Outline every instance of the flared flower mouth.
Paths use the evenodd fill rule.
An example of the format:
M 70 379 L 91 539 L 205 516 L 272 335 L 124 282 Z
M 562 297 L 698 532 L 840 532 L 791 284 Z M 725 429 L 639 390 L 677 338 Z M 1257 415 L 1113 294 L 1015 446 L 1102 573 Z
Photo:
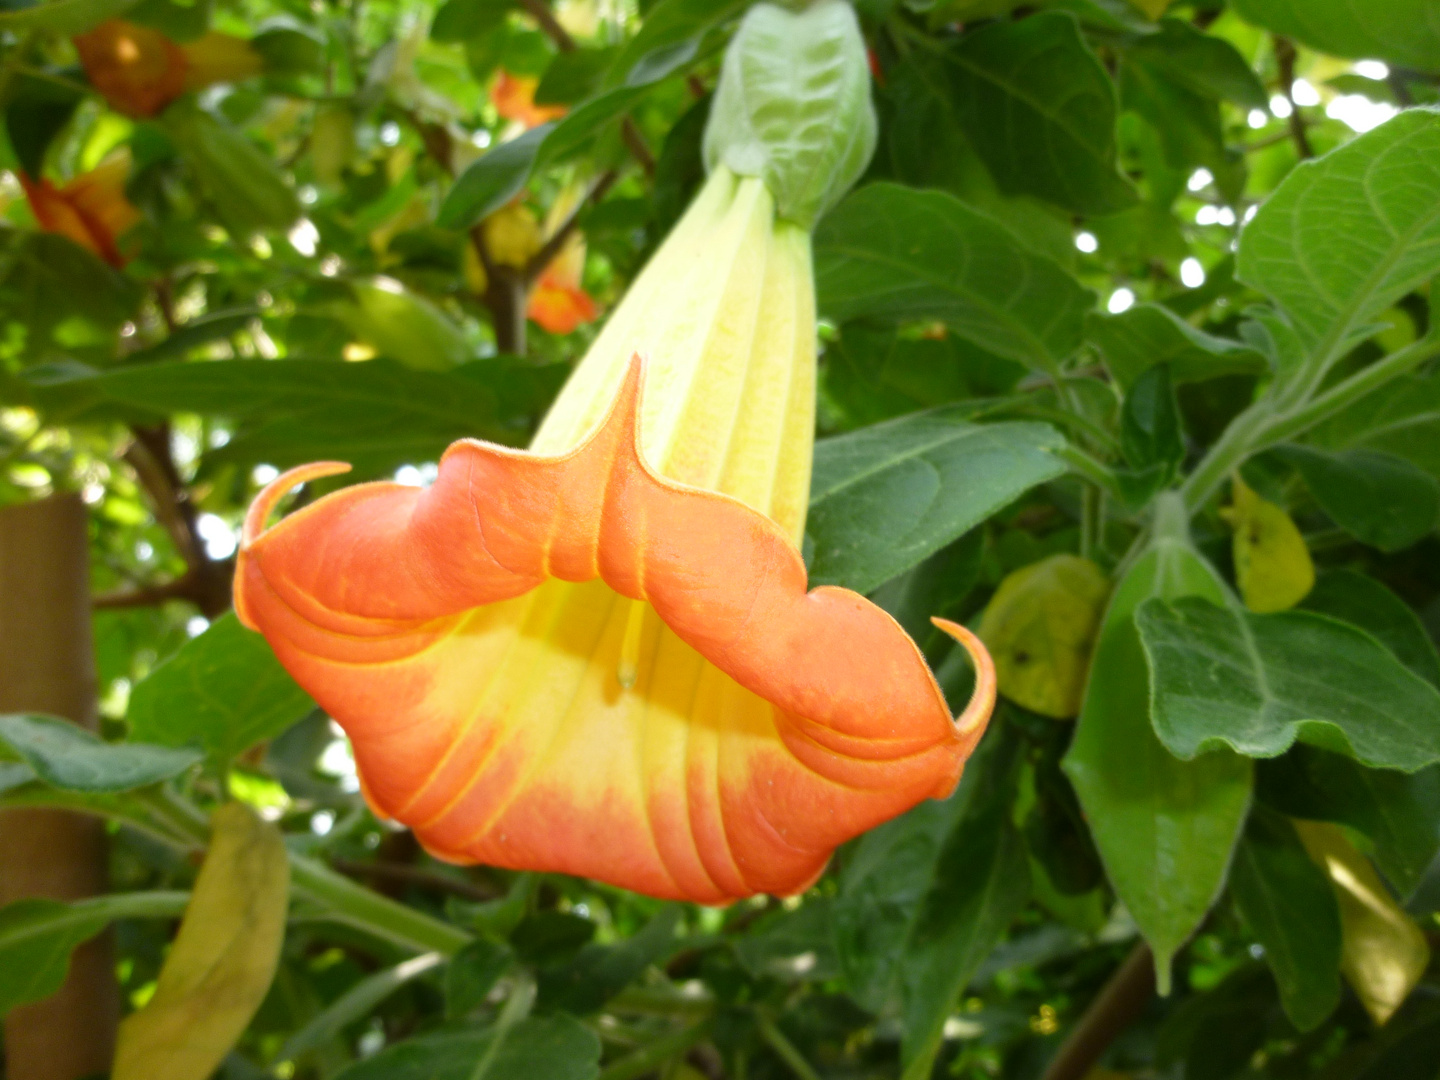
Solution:
M 924 799 L 950 793 L 996 699 L 994 671 L 984 647 L 961 626 L 936 621 L 968 650 L 978 674 L 971 702 L 955 721 L 919 650 L 888 614 L 854 592 L 830 586 L 808 591 L 804 561 L 781 526 L 732 497 L 667 480 L 642 460 L 638 430 L 643 362 L 635 357 L 605 418 L 576 448 L 544 456 L 467 439 L 451 445 L 429 490 L 376 482 L 341 490 L 264 529 L 277 501 L 299 482 L 345 471 L 343 463 L 317 463 L 286 472 L 262 492 L 247 515 L 236 580 L 236 609 L 245 625 L 263 632 L 286 668 L 351 735 L 367 798 L 377 812 L 410 825 L 426 848 L 448 860 L 584 875 L 656 896 L 715 903 L 760 893 L 794 894 L 819 876 L 835 846 Z
M 42 230 L 65 236 L 117 268 L 127 261 L 119 246 L 119 239 L 140 220 L 141 215 L 125 196 L 124 187 L 130 164 L 129 154 L 118 154 L 109 158 L 94 169 L 59 187 L 46 178 L 33 179 L 21 172 L 20 179 L 32 212 Z

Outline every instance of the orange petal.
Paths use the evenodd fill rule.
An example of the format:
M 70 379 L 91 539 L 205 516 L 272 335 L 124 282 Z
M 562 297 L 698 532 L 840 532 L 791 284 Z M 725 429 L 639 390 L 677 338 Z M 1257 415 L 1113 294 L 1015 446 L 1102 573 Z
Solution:
M 527 307 L 527 316 L 549 332 L 562 335 L 572 333 L 581 325 L 594 321 L 599 313 L 594 301 L 582 288 L 554 284 L 542 275 L 532 292 Z
M 181 48 L 159 31 L 117 19 L 112 19 L 73 39 L 83 67 L 91 83 L 117 111 L 135 117 L 153 117 L 183 92 L 186 84 L 187 62 Z
M 430 851 L 452 860 L 584 875 L 650 894 L 714 903 L 762 892 L 792 893 L 814 881 L 837 845 L 927 798 L 950 793 L 994 706 L 994 675 L 983 647 L 962 628 L 947 626 L 976 661 L 978 689 L 956 722 L 916 646 L 884 611 L 849 590 L 823 586 L 807 593 L 804 562 L 780 526 L 734 499 L 662 479 L 639 458 L 637 422 L 642 363 L 636 358 L 606 419 L 582 445 L 561 456 L 543 456 L 466 439 L 451 446 L 427 491 L 386 482 L 358 485 L 324 497 L 262 533 L 264 520 L 282 494 L 300 480 L 338 470 L 329 462 L 284 475 L 262 492 L 247 520 L 236 576 L 236 608 L 245 624 L 264 633 L 284 665 L 352 737 L 367 796 L 378 812 L 410 825 Z
M 126 261 L 118 246 L 118 239 L 140 219 L 140 214 L 124 195 L 124 184 L 129 168 L 129 155 L 116 155 L 90 172 L 80 175 L 60 189 L 46 179 L 33 180 L 22 173 L 20 179 L 28 201 L 39 225 L 43 230 L 65 236 L 115 266 L 122 267 Z
M 539 83 L 538 78 L 514 75 L 502 69 L 497 75 L 490 94 L 492 103 L 502 118 L 519 122 L 529 129 L 564 116 L 568 110 L 560 105 L 539 106 L 534 103 L 534 95 Z

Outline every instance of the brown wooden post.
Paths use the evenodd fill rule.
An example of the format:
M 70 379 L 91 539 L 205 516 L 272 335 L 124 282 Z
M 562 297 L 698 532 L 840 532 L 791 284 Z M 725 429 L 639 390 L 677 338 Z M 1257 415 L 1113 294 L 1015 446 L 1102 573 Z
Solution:
M 91 631 L 86 511 L 78 497 L 60 496 L 0 510 L 0 713 L 32 711 L 60 715 L 92 730 L 97 726 L 96 685 Z M 14 1010 L 4 1022 L 6 1080 L 77 1080 L 109 1071 L 120 1008 L 111 940 L 107 933 L 79 948 L 73 955 L 69 977 L 61 991 L 50 999 Z M 34 896 L 68 900 L 107 892 L 106 842 L 100 821 L 57 810 L 13 810 L 0 813 L 0 903 Z

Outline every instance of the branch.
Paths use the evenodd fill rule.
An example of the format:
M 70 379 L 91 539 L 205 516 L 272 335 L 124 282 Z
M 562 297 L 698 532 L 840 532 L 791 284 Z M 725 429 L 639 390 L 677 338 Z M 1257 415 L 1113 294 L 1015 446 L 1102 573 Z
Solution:
M 1288 38 L 1274 34 L 1272 41 L 1278 67 L 1281 87 L 1291 109 L 1288 120 L 1291 137 L 1295 144 L 1297 153 L 1301 159 L 1309 159 L 1315 155 L 1308 139 L 1305 122 L 1293 97 L 1294 70 L 1296 51 L 1293 44 Z
M 610 170 L 601 175 L 584 199 L 579 200 L 571 213 L 527 263 L 522 274 L 527 284 L 532 283 L 561 251 L 569 237 L 576 229 L 579 219 L 586 207 L 599 202 L 618 179 L 618 171 Z
M 1143 940 L 1131 952 L 1112 976 L 1071 1031 L 1043 1074 L 1042 1080 L 1083 1080 L 1111 1043 L 1141 1015 L 1153 996 L 1155 988 L 1153 956 Z
M 160 605 L 172 599 L 192 599 L 193 583 L 191 577 L 187 575 L 169 582 L 100 594 L 92 597 L 92 607 L 96 609 L 117 609 Z

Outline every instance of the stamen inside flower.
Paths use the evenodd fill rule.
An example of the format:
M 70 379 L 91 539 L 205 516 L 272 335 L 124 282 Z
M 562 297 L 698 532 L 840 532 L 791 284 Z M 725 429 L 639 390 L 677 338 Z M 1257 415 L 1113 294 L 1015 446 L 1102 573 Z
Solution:
M 617 667 L 617 678 L 620 686 L 628 690 L 634 686 L 638 676 L 640 647 L 647 605 L 644 601 L 630 600 L 626 626 Z

